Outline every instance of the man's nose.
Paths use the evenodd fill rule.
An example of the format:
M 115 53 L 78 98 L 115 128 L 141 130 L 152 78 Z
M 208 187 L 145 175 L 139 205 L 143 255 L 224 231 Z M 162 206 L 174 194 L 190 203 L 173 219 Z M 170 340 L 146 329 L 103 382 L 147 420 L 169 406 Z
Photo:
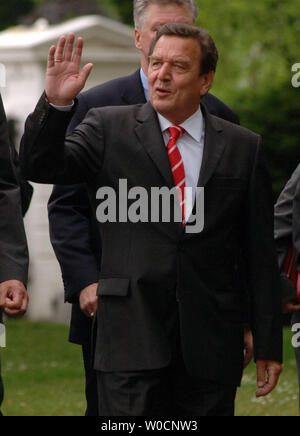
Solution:
M 169 64 L 167 63 L 163 63 L 159 71 L 158 75 L 158 79 L 162 81 L 170 80 L 171 74 L 171 69 Z

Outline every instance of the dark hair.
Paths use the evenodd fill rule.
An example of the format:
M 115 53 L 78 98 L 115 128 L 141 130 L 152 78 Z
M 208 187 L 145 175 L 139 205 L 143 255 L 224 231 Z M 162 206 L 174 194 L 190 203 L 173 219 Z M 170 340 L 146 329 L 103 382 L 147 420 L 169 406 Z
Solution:
M 218 52 L 214 42 L 212 38 L 206 30 L 193 26 L 181 23 L 169 23 L 160 27 L 157 32 L 156 37 L 152 43 L 149 54 L 149 58 L 153 53 L 156 45 L 159 39 L 163 36 L 171 36 L 183 38 L 191 38 L 197 40 L 201 48 L 202 55 L 200 61 L 200 74 L 206 74 L 212 71 L 216 71 L 217 64 L 218 60 Z

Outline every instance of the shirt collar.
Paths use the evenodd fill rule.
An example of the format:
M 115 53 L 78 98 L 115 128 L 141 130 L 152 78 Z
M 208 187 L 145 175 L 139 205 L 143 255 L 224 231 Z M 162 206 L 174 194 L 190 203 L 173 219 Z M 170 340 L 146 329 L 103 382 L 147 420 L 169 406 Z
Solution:
M 204 127 L 204 121 L 202 112 L 200 106 L 199 106 L 198 110 L 189 118 L 179 125 L 185 129 L 185 130 L 196 142 L 200 142 L 201 140 Z M 160 114 L 157 113 L 160 125 L 162 132 L 164 132 L 170 127 L 174 125 Z
M 148 82 L 148 78 L 144 72 L 142 68 L 140 70 L 140 76 L 142 84 L 143 87 L 146 100 L 149 101 L 149 97 Z

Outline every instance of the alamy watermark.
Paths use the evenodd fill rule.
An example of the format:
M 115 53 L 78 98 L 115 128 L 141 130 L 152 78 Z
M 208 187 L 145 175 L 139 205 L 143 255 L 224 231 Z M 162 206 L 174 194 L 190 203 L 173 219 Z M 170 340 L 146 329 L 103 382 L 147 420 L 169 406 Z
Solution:
M 0 63 L 0 88 L 5 88 L 6 86 L 6 69 L 5 65 Z
M 294 73 L 295 73 L 292 78 L 291 82 L 293 87 L 296 88 L 300 87 L 300 63 L 295 63 L 292 67 L 291 71 Z
M 128 190 L 128 181 L 120 178 L 118 192 L 111 187 L 103 187 L 99 188 L 96 194 L 96 199 L 101 201 L 96 210 L 96 216 L 99 223 L 114 223 L 118 222 L 123 223 L 129 222 L 134 223 L 142 222 L 145 223 L 149 222 L 153 223 L 164 222 L 162 223 L 175 222 L 182 223 L 183 219 L 182 217 L 181 200 L 185 201 L 185 205 L 194 203 L 193 210 L 185 223 L 186 233 L 201 233 L 204 227 L 204 188 L 197 187 L 194 191 L 191 187 L 185 187 L 185 199 L 182 199 L 182 195 L 181 190 L 175 187 L 171 189 L 164 187 L 151 187 L 150 192 L 146 188 L 137 186 Z
M 6 332 L 4 324 L 1 324 L 0 322 L 0 348 L 5 348 L 6 346 Z
M 292 327 L 292 332 L 294 332 L 295 333 L 292 338 L 292 344 L 294 348 L 299 348 L 300 346 L 300 323 L 294 323 Z

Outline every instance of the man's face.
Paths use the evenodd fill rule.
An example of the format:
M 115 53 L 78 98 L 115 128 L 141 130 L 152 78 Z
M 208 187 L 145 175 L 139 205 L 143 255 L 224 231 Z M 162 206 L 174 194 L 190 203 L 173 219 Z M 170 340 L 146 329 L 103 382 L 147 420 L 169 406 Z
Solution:
M 211 85 L 214 76 L 213 72 L 205 75 L 200 75 L 200 60 L 202 55 L 200 46 L 197 40 L 190 38 L 182 38 L 175 36 L 162 36 L 158 41 L 155 47 L 150 61 L 148 73 L 150 101 L 155 110 L 174 124 L 180 124 L 195 113 L 199 107 L 201 97 L 207 93 Z
M 191 14 L 187 8 L 174 4 L 166 5 L 150 4 L 146 11 L 146 17 L 144 25 L 141 29 L 135 29 L 135 44 L 142 54 L 142 67 L 146 75 L 147 74 L 148 64 L 148 57 L 151 45 L 156 35 L 158 28 L 166 23 L 177 22 L 193 25 L 193 19 Z

